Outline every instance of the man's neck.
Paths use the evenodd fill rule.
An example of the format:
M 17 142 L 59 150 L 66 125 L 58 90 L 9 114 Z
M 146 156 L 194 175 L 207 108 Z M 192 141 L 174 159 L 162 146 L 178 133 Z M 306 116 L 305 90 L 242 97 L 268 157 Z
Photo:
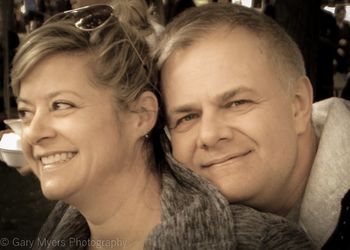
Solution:
M 307 185 L 316 154 L 318 145 L 318 139 L 314 131 L 312 124 L 310 124 L 309 128 L 304 135 L 300 135 L 298 146 L 298 154 L 297 161 L 295 167 L 295 173 L 294 180 L 289 191 L 288 199 L 285 204 L 285 206 L 282 206 L 279 214 L 283 216 L 293 216 L 290 214 L 294 213 L 293 217 L 298 216 L 299 212 L 300 204 L 302 200 Z

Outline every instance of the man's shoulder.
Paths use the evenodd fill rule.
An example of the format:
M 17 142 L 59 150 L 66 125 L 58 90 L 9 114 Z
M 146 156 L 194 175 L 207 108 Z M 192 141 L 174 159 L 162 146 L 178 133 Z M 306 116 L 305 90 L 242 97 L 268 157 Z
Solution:
M 231 204 L 230 206 L 234 219 L 236 223 L 241 226 L 248 225 L 253 225 L 255 228 L 255 230 L 266 230 L 273 227 L 277 225 L 285 225 L 293 227 L 297 227 L 296 224 L 288 220 L 284 217 L 274 214 L 265 212 L 261 212 L 253 208 L 241 205 L 235 205 Z
M 315 125 L 316 124 L 321 124 L 323 125 L 330 116 L 334 117 L 334 119 L 341 120 L 345 120 L 350 118 L 350 102 L 344 99 L 335 97 L 333 97 L 314 103 L 312 109 L 312 119 Z
M 335 105 L 336 106 L 346 106 L 350 111 L 350 101 L 347 100 L 342 98 L 334 97 L 330 97 L 332 98 L 329 98 L 313 103 L 313 107 L 322 108 L 324 108 L 323 109 L 328 107 L 328 108 Z
M 295 223 L 290 221 L 283 217 L 271 213 L 261 212 L 249 207 L 240 205 L 230 205 L 231 210 L 233 215 L 233 219 L 235 223 L 235 233 L 239 244 L 244 247 L 241 249 L 313 249 L 313 246 L 310 240 L 304 231 Z M 252 241 L 253 238 L 261 240 Z

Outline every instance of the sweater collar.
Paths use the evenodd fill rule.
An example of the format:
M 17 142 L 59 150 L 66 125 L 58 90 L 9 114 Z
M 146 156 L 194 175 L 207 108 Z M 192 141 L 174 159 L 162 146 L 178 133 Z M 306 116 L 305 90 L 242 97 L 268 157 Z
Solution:
M 233 237 L 235 229 L 232 213 L 227 200 L 212 186 L 208 182 L 191 171 L 183 167 L 170 156 L 168 157 L 169 167 L 163 174 L 162 182 L 163 184 L 161 196 L 162 218 L 162 223 L 155 227 L 145 243 L 145 249 L 174 249 L 174 243 L 177 249 L 199 249 L 203 246 L 211 246 L 211 249 L 234 249 L 236 242 L 235 238 Z
M 350 145 L 350 136 L 349 131 L 350 123 L 349 108 L 349 103 L 339 98 L 331 98 L 313 105 L 313 122 L 316 133 L 319 139 L 319 144 L 317 152 L 301 205 L 299 221 L 300 225 L 304 228 L 313 241 L 320 247 L 325 243 L 335 228 L 340 213 L 341 201 L 344 195 L 350 187 L 350 178 L 349 163 L 350 159 L 348 152 Z

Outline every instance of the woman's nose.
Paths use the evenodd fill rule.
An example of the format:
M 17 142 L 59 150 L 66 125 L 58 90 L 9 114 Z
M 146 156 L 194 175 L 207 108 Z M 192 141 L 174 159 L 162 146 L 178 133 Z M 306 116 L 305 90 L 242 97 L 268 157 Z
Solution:
M 33 145 L 39 144 L 41 143 L 47 139 L 53 138 L 55 135 L 55 131 L 53 127 L 52 126 L 52 122 L 49 113 L 41 113 L 39 112 L 34 115 L 32 119 L 28 125 L 24 124 L 23 127 L 22 136 L 24 140 Z

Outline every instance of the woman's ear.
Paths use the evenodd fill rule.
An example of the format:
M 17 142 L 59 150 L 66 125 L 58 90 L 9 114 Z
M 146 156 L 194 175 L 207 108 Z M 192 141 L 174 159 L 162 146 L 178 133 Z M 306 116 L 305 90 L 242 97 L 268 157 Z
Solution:
M 140 132 L 140 136 L 144 136 L 152 130 L 156 123 L 158 115 L 158 102 L 157 98 L 153 92 L 149 91 L 145 91 L 145 92 L 141 94 L 138 98 L 132 105 L 132 110 L 136 112 L 135 113 L 137 117 L 136 124 L 137 127 Z
M 307 128 L 311 121 L 312 106 L 313 100 L 313 93 L 312 86 L 309 80 L 306 76 L 301 77 L 295 82 L 293 94 L 293 101 L 294 113 L 295 127 L 298 134 L 301 134 L 305 132 Z

